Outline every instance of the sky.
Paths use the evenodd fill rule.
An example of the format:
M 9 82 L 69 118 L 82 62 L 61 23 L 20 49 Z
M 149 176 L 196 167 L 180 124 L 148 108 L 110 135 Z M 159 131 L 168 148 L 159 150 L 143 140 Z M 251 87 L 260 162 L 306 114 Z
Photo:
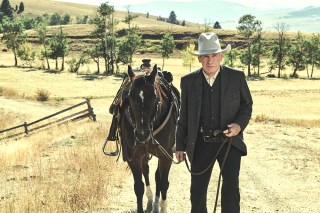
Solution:
M 229 2 L 234 2 L 240 4 L 241 4 L 247 7 L 258 8 L 286 8 L 301 9 L 310 6 L 320 6 L 320 1 L 318 0 L 223 0 Z M 147 0 L 109 0 L 109 5 L 118 6 L 130 5 L 149 2 L 159 1 L 180 2 L 191 2 L 202 1 L 200 0 Z M 91 1 L 85 0 L 59 0 L 62 1 L 87 4 L 95 5 L 99 5 L 102 3 L 106 2 L 106 0 L 89 0 Z

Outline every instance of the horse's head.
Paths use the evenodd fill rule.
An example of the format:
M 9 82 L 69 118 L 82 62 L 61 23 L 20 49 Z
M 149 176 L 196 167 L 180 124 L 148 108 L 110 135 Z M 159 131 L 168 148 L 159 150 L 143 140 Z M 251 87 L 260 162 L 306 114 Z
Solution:
M 131 86 L 128 95 L 129 104 L 130 108 L 130 115 L 131 119 L 134 124 L 134 134 L 135 142 L 142 144 L 147 144 L 152 139 L 153 123 L 156 113 L 158 102 L 157 94 L 155 86 L 155 80 L 157 73 L 157 66 L 155 65 L 152 71 L 149 75 L 145 74 L 141 75 L 135 75 L 132 70 L 131 66 L 128 67 L 128 74 L 130 78 L 131 82 Z

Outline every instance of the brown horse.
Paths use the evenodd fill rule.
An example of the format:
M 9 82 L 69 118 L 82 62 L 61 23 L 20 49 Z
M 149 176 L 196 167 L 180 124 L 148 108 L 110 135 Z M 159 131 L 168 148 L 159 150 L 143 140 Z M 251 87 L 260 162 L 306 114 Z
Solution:
M 161 212 L 165 213 L 167 205 L 167 192 L 169 185 L 168 177 L 172 162 L 164 153 L 159 147 L 163 147 L 172 158 L 172 151 L 175 141 L 175 127 L 177 119 L 177 107 L 174 103 L 173 97 L 168 84 L 164 79 L 158 76 L 157 71 L 157 66 L 154 66 L 152 71 L 149 75 L 147 74 L 138 75 L 133 72 L 130 65 L 127 70 L 130 81 L 127 90 L 127 94 L 123 96 L 124 102 L 120 110 L 121 114 L 119 131 L 122 148 L 123 158 L 128 164 L 132 172 L 134 180 L 134 189 L 137 200 L 137 213 L 143 213 L 143 196 L 145 191 L 145 187 L 142 178 L 143 174 L 146 186 L 146 193 L 148 201 L 146 212 L 159 212 L 159 203 Z M 156 190 L 154 202 L 153 195 L 150 188 L 149 175 L 149 167 L 148 162 L 151 155 L 158 157 L 158 165 L 155 174 Z

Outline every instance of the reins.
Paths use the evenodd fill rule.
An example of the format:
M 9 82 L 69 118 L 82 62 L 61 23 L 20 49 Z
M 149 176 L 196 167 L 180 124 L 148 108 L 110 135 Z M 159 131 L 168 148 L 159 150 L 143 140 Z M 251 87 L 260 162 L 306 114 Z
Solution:
M 216 193 L 216 197 L 215 202 L 214 209 L 213 213 L 216 213 L 217 203 L 218 203 L 219 193 L 220 189 L 222 172 L 231 146 L 232 141 L 232 137 L 228 138 L 226 138 L 221 144 L 217 152 L 209 166 L 202 171 L 197 173 L 191 171 L 190 167 L 187 161 L 187 159 L 185 159 L 185 163 L 187 168 L 191 175 L 200 175 L 208 171 L 210 168 L 215 162 L 220 152 L 225 144 L 228 143 L 227 149 L 223 159 L 222 166 L 221 164 L 220 171 L 218 181 L 217 189 Z M 182 161 L 175 161 L 171 156 L 159 143 L 156 139 L 153 139 L 153 140 L 163 154 L 170 160 L 175 164 L 178 164 Z
M 224 157 L 221 167 L 220 166 L 220 171 L 219 175 L 217 188 L 216 195 L 215 203 L 214 208 L 214 213 L 216 212 L 217 204 L 219 195 L 221 180 L 222 173 L 225 163 L 226 160 L 231 146 L 232 138 L 230 137 L 231 138 L 227 138 L 223 141 L 218 150 L 212 161 L 207 168 L 200 172 L 196 173 L 191 171 L 191 170 L 187 161 L 187 159 L 185 159 L 185 163 L 190 174 L 195 175 L 200 175 L 206 172 L 215 162 L 218 156 L 218 155 L 222 149 L 225 144 L 228 143 L 228 146 L 225 154 Z

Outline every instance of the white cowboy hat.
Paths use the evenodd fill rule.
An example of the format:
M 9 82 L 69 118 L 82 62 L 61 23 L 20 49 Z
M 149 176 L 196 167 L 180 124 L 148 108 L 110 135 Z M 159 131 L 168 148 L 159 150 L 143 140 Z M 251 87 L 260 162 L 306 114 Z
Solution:
M 189 53 L 196 56 L 212 54 L 218 53 L 223 52 L 221 53 L 226 53 L 230 52 L 231 48 L 231 46 L 232 45 L 228 44 L 225 49 L 221 49 L 221 48 L 218 37 L 215 33 L 211 32 L 205 32 L 207 33 L 203 33 L 199 36 L 198 43 L 198 50 L 197 52 L 193 52 L 189 51 Z

